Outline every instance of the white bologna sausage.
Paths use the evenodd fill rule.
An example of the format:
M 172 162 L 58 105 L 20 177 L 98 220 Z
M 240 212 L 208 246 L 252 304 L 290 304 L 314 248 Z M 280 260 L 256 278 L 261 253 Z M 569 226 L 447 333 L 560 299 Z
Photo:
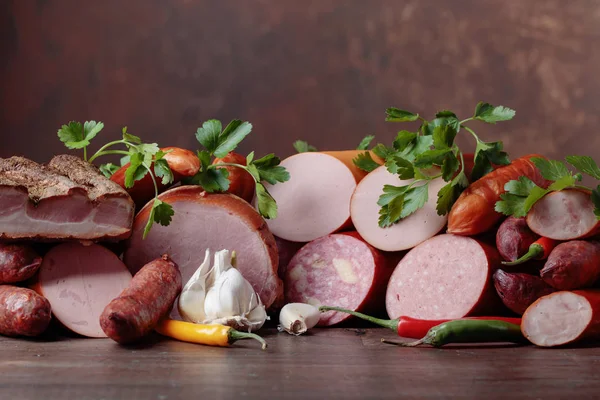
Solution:
M 549 347 L 564 345 L 581 341 L 600 340 L 600 290 L 579 290 L 574 292 L 564 291 L 556 292 L 540 298 L 529 307 L 522 316 L 521 331 L 527 339 L 538 346 Z
M 600 222 L 594 213 L 594 206 L 589 192 L 576 189 L 566 189 L 566 190 L 555 192 L 551 192 L 535 203 L 529 212 L 526 219 L 528 225 L 531 230 L 537 234 L 551 239 L 564 241 L 590 237 L 596 234 L 600 231 Z
M 87 245 L 72 242 L 58 245 L 52 248 L 44 257 L 35 283 L 32 288 L 50 301 L 53 316 L 69 330 L 84 336 L 100 338 L 106 336 L 100 326 L 99 318 L 104 308 L 128 286 L 133 277 L 125 265 L 114 253 L 103 247 L 95 244 Z
M 351 228 L 350 211 L 350 200 L 357 184 L 367 173 L 359 169 L 353 164 L 352 159 L 364 151 L 349 150 L 334 152 L 307 152 L 294 155 L 282 161 L 281 165 L 287 169 L 290 174 L 290 181 L 273 185 L 266 184 L 269 191 L 278 204 L 278 214 L 276 218 L 268 221 L 269 227 L 273 234 L 283 239 L 295 242 L 308 242 L 320 237 L 345 229 Z
M 164 254 L 168 254 L 179 267 L 184 285 L 203 262 L 206 249 L 216 251 L 226 249 L 235 251 L 237 256 L 237 268 L 253 287 L 261 299 L 265 307 L 269 308 L 282 293 L 282 281 L 277 277 L 278 256 L 275 240 L 264 220 L 250 204 L 236 196 L 229 194 L 213 194 L 205 192 L 200 186 L 181 186 L 167 191 L 159 195 L 159 199 L 171 205 L 175 213 L 170 224 L 166 226 L 155 224 L 145 239 L 141 237 L 150 212 L 151 203 L 145 206 L 135 218 L 132 231 L 124 256 L 125 263 L 134 275 L 146 264 Z M 172 316 L 177 317 L 176 306 Z
M 413 180 L 400 180 L 398 176 L 390 173 L 385 166 L 381 166 L 370 173 L 359 183 L 352 197 L 350 210 L 353 224 L 355 228 L 364 239 L 375 248 L 386 251 L 396 251 L 407 250 L 436 235 L 447 224 L 447 216 L 438 215 L 436 209 L 438 191 L 447 183 L 440 178 L 435 179 L 429 183 L 428 199 L 424 206 L 411 215 L 389 227 L 381 228 L 378 224 L 380 206 L 376 203 L 383 192 L 384 185 L 402 186 L 410 184 Z
M 432 238 L 420 244 L 407 253 L 398 264 L 391 277 L 386 291 L 386 306 L 389 317 L 393 319 L 404 316 L 422 319 L 453 319 L 473 315 L 496 315 L 500 311 L 505 310 L 493 286 L 492 275 L 499 265 L 500 257 L 495 248 L 472 238 L 448 234 L 443 234 Z
M 356 232 L 345 232 L 319 238 L 302 247 L 290 261 L 284 278 L 285 298 L 287 303 L 307 303 L 318 307 L 322 305 L 342 307 L 355 311 L 370 313 L 380 313 L 384 306 L 385 288 L 400 254 L 384 254 L 366 243 Z M 322 314 L 319 322 L 319 326 L 331 326 L 351 318 L 349 314 L 330 311 Z

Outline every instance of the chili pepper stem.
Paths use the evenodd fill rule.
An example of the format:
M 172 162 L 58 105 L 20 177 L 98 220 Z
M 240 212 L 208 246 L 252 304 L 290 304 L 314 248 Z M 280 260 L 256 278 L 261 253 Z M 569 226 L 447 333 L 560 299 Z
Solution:
M 541 245 L 534 243 L 530 247 L 527 253 L 523 255 L 523 256 L 512 262 L 502 261 L 503 265 L 511 266 L 518 265 L 530 260 L 539 258 L 544 254 L 544 249 Z
M 322 312 L 329 311 L 334 311 L 346 313 L 386 328 L 396 331 L 398 328 L 399 320 L 386 320 L 377 318 L 358 312 L 345 309 L 339 307 L 327 306 L 321 306 L 318 310 Z
M 415 341 L 411 342 L 401 342 L 389 340 L 382 338 L 381 341 L 383 343 L 391 344 L 403 347 L 415 347 L 425 343 L 422 339 L 420 340 Z
M 231 344 L 239 340 L 248 339 L 252 339 L 256 340 L 262 344 L 262 350 L 266 350 L 267 346 L 266 342 L 263 338 L 258 335 L 252 333 L 242 332 L 238 331 L 234 329 L 230 329 L 228 333 L 229 343 Z

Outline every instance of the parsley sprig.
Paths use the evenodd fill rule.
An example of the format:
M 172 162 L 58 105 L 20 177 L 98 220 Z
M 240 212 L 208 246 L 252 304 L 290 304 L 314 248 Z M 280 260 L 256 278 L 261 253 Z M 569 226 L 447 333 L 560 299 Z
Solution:
M 280 159 L 273 154 L 269 154 L 259 159 L 255 159 L 254 151 L 247 155 L 246 165 L 223 162 L 212 164 L 213 157 L 223 158 L 230 152 L 235 150 L 240 142 L 252 131 L 252 125 L 248 122 L 243 122 L 239 120 L 233 120 L 223 129 L 220 121 L 214 119 L 205 122 L 197 131 L 196 137 L 203 149 L 197 152 L 201 166 L 199 172 L 193 177 L 186 179 L 184 183 L 201 185 L 208 192 L 222 192 L 228 190 L 230 182 L 228 178 L 229 174 L 226 168 L 221 167 L 231 166 L 245 170 L 255 179 L 255 185 L 258 211 L 264 218 L 271 219 L 277 217 L 277 204 L 262 182 L 267 182 L 271 184 L 288 181 L 290 176 L 286 169 L 280 165 Z
M 378 202 L 380 208 L 379 226 L 388 227 L 413 213 L 424 205 L 428 199 L 428 186 L 431 181 L 441 177 L 447 184 L 438 192 L 437 211 L 439 215 L 447 214 L 460 194 L 469 184 L 464 167 L 463 153 L 455 142 L 456 135 L 462 130 L 468 133 L 474 138 L 476 143 L 474 164 L 471 179 L 475 181 L 493 170 L 493 165 L 506 165 L 510 163 L 507 153 L 503 151 L 503 142 L 485 142 L 480 139 L 473 129 L 465 124 L 472 121 L 480 121 L 491 124 L 512 119 L 516 112 L 504 106 L 495 106 L 480 101 L 471 117 L 460 120 L 454 112 L 447 110 L 439 111 L 432 120 L 427 120 L 418 114 L 396 108 L 387 108 L 386 113 L 388 122 L 410 122 L 417 121 L 421 123 L 417 131 L 400 130 L 391 146 L 377 144 L 370 150 L 377 156 L 385 161 L 385 165 L 389 172 L 404 180 L 413 179 L 410 184 L 402 186 L 385 185 Z M 354 160 L 356 166 L 368 172 L 380 166 L 368 152 L 359 154 Z M 358 149 L 366 149 L 372 139 L 365 138 Z
M 122 139 L 107 143 L 88 159 L 87 154 L 87 148 L 96 136 L 104 127 L 103 122 L 87 121 L 83 123 L 73 121 L 61 127 L 57 133 L 60 140 L 70 149 L 83 149 L 83 159 L 91 163 L 99 157 L 107 155 L 122 155 L 121 163 L 123 167 L 128 161 L 130 165 L 125 171 L 125 188 L 133 188 L 134 182 L 143 179 L 148 173 L 154 184 L 155 196 L 147 223 L 143 233 L 143 238 L 147 236 L 154 222 L 165 226 L 169 225 L 174 212 L 171 205 L 158 199 L 158 191 L 157 178 L 161 178 L 162 183 L 166 185 L 173 182 L 173 174 L 164 158 L 165 152 L 161 151 L 156 143 L 143 143 L 140 138 L 127 132 L 127 127 L 122 128 Z M 101 165 L 99 169 L 105 176 L 109 177 L 120 168 L 114 164 L 110 163 Z M 119 150 L 111 149 L 115 146 L 124 146 L 126 150 Z
M 598 219 L 600 219 L 600 184 L 594 189 L 579 184 L 582 179 L 582 173 L 600 181 L 600 169 L 594 160 L 588 156 L 567 156 L 566 161 L 578 172 L 574 173 L 561 161 L 553 160 L 537 157 L 530 158 L 545 179 L 552 182 L 547 188 L 540 187 L 528 178 L 522 175 L 519 179 L 507 182 L 504 188 L 507 192 L 501 195 L 501 200 L 495 203 L 495 210 L 506 215 L 512 215 L 516 217 L 525 217 L 535 203 L 550 192 L 559 191 L 569 188 L 576 188 L 585 190 L 590 192 L 592 201 L 595 207 L 594 212 Z
M 308 152 L 314 152 L 318 151 L 316 147 L 311 145 L 307 142 L 302 140 L 296 140 L 293 144 L 294 149 L 299 153 Z

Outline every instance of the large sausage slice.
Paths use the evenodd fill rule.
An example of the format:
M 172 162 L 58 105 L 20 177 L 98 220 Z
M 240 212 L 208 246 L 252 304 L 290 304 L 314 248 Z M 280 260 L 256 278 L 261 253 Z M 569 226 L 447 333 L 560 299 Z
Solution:
M 527 339 L 538 346 L 549 347 L 564 345 L 579 341 L 600 340 L 600 290 L 582 290 L 572 292 L 564 291 L 556 292 L 540 298 L 527 309 L 522 318 L 521 329 Z
M 55 246 L 45 255 L 33 288 L 49 300 L 53 314 L 65 327 L 78 334 L 90 337 L 106 337 L 100 326 L 99 318 L 104 308 L 127 287 L 133 277 L 125 265 L 114 253 L 99 245 L 94 244 L 87 246 L 77 243 L 65 243 Z
M 326 152 L 307 152 L 294 155 L 282 161 L 281 166 L 285 167 L 290 174 L 290 181 L 273 185 L 266 184 L 267 188 L 278 204 L 278 214 L 276 218 L 268 221 L 269 227 L 273 234 L 286 240 L 297 242 L 308 242 L 320 237 L 351 227 L 350 214 L 350 200 L 357 184 L 367 174 L 352 163 L 352 158 L 363 152 L 355 151 Z
M 589 192 L 573 189 L 569 189 L 557 192 L 551 192 L 535 203 L 527 215 L 527 223 L 529 228 L 537 234 L 551 239 L 564 241 L 593 236 L 600 231 L 600 222 L 594 213 L 594 206 Z
M 333 234 L 315 240 L 304 246 L 291 260 L 286 271 L 284 282 L 286 302 L 291 303 L 295 302 L 312 304 L 316 306 L 325 305 L 343 307 L 351 310 L 363 312 L 377 312 L 383 309 L 385 288 L 395 263 L 387 261 L 383 253 L 369 245 L 355 232 L 349 233 Z M 348 314 L 330 311 L 321 315 L 319 326 L 329 326 L 339 323 L 349 318 Z
M 399 251 L 409 249 L 438 233 L 446 225 L 447 217 L 438 215 L 436 209 L 438 191 L 446 184 L 441 178 L 435 179 L 429 184 L 428 199 L 424 206 L 411 215 L 391 226 L 386 228 L 379 227 L 378 223 L 380 206 L 376 203 L 383 192 L 384 185 L 402 186 L 410 184 L 413 180 L 400 180 L 398 176 L 390 173 L 385 166 L 381 166 L 370 173 L 359 183 L 352 197 L 350 210 L 353 224 L 358 233 L 371 245 L 378 249 L 386 251 Z
M 496 249 L 473 238 L 444 234 L 432 238 L 422 243 L 407 253 L 397 266 L 389 282 L 386 295 L 386 307 L 390 319 L 405 316 L 422 319 L 453 319 L 473 315 L 496 315 L 503 307 L 493 287 L 492 275 L 499 265 L 499 255 Z
M 256 290 L 265 306 L 269 307 L 282 292 L 282 281 L 277 277 L 278 256 L 274 238 L 263 219 L 251 205 L 236 196 L 228 194 L 212 194 L 204 192 L 200 186 L 183 186 L 166 191 L 160 195 L 159 199 L 172 205 L 175 213 L 169 226 L 161 226 L 156 223 L 144 241 L 142 235 L 150 210 L 149 206 L 144 207 L 135 218 L 132 235 L 128 243 L 124 258 L 126 264 L 135 275 L 145 264 L 167 253 L 179 267 L 184 285 L 201 264 L 207 247 L 215 251 L 226 249 L 237 251 L 237 268 Z

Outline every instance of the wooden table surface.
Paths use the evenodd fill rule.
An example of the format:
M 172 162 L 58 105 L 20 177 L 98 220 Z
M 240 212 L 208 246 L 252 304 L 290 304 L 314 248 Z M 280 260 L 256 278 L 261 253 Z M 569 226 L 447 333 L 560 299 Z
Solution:
M 521 398 L 542 399 L 600 398 L 600 348 L 546 349 L 510 345 L 434 348 L 402 348 L 380 343 L 380 337 L 394 338 L 393 332 L 382 329 L 351 330 L 339 329 L 317 329 L 310 335 L 297 337 L 277 333 L 273 328 L 264 334 L 269 344 L 268 350 L 262 351 L 254 341 L 242 341 L 230 348 L 216 348 L 171 341 L 156 336 L 143 346 L 122 347 L 107 339 L 55 338 L 32 340 L 0 338 L 0 399 L 41 399 L 45 400 L 96 399 L 231 399 L 235 398 L 268 399 L 313 399 L 336 398 L 340 399 L 401 398 Z

